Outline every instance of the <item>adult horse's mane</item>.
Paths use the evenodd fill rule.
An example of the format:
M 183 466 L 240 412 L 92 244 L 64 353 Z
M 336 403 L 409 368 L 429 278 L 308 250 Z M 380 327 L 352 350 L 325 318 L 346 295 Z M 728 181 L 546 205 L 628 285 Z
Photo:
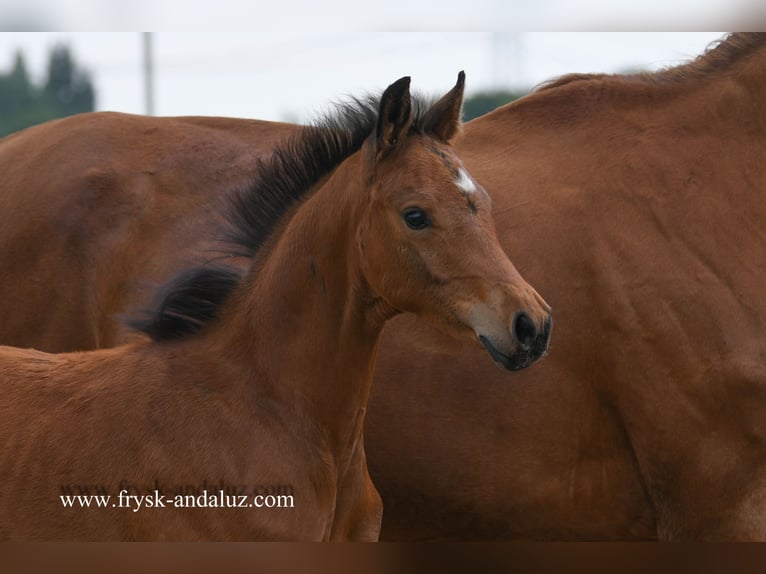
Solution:
M 750 55 L 766 45 L 766 33 L 733 33 L 711 43 L 703 53 L 690 62 L 653 72 L 642 72 L 630 74 L 584 74 L 580 73 L 568 74 L 543 83 L 536 88 L 534 92 L 540 92 L 578 82 L 593 80 L 625 80 L 656 84 L 677 84 L 708 76 L 712 72 L 727 68 Z
M 335 109 L 311 124 L 303 127 L 276 148 L 270 157 L 258 160 L 253 181 L 248 188 L 223 196 L 221 210 L 225 220 L 222 236 L 235 247 L 235 255 L 252 258 L 275 230 L 282 219 L 294 206 L 308 197 L 318 182 L 359 149 L 376 127 L 378 120 L 379 97 L 368 96 L 364 98 L 354 98 L 336 105 Z M 159 291 L 152 308 L 126 320 L 127 324 L 157 340 L 177 339 L 196 332 L 216 316 L 220 306 L 242 279 L 241 271 L 220 265 L 205 265 L 181 272 Z M 409 128 L 411 133 L 423 133 L 428 127 L 425 113 L 430 107 L 424 98 L 412 97 L 413 120 Z

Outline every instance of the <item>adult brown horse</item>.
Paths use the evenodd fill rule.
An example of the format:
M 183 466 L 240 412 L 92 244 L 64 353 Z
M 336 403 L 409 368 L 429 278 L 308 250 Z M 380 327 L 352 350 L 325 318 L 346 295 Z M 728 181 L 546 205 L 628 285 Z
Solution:
M 734 34 L 689 64 L 655 74 L 568 77 L 468 124 L 456 146 L 469 171 L 492 192 L 500 242 L 516 264 L 556 309 L 557 335 L 549 356 L 533 369 L 508 376 L 484 364 L 472 350 L 404 316 L 393 320 L 383 332 L 365 435 L 371 470 L 385 505 L 382 538 L 410 538 L 677 539 L 682 538 L 763 539 L 764 394 L 763 330 L 766 320 L 762 186 L 766 172 L 766 40 L 762 34 Z M 80 264 L 77 249 L 64 250 L 46 267 L 30 267 L 46 249 L 60 249 L 50 230 L 67 212 L 46 210 L 58 193 L 68 193 L 73 204 L 89 187 L 68 185 L 79 175 L 49 164 L 43 154 L 37 168 L 14 172 L 0 187 L 4 205 L 26 200 L 39 224 L 14 243 L 15 268 L 2 261 L 0 337 L 14 343 L 17 330 L 45 330 L 47 307 L 69 314 L 72 323 L 89 316 L 92 330 L 126 308 L 104 295 L 74 306 L 77 289 L 98 284 L 78 269 L 91 269 L 106 284 L 102 261 L 126 258 L 133 252 L 120 244 L 140 241 L 140 216 L 123 218 L 132 231 L 99 243 L 108 255 Z M 0 164 L 5 172 L 47 141 L 61 137 L 59 128 L 102 119 L 104 132 L 113 134 L 112 116 L 84 116 L 19 134 L 13 153 L 0 143 Z M 131 119 L 132 127 L 110 137 L 115 146 L 156 149 L 155 155 L 170 155 L 173 143 L 143 130 L 173 120 Z M 0 245 L 7 245 L 24 220 L 3 208 Z M 114 165 L 123 149 L 88 149 L 89 166 Z M 123 194 L 138 180 L 143 164 L 136 162 L 115 175 Z M 194 156 L 185 167 L 212 175 L 228 166 Z M 108 278 L 112 285 L 129 285 L 136 272 L 127 269 Z M 165 190 L 180 206 L 184 192 L 167 176 Z M 48 154 L 73 159 L 66 143 Z M 90 226 L 64 226 L 74 239 Z M 272 137 L 272 126 L 263 125 L 263 139 Z M 224 187 L 212 185 L 208 192 L 219 195 Z M 48 176 L 32 179 L 36 170 Z
M 5 177 L 0 189 L 0 212 L 4 221 L 0 228 L 0 295 L 7 304 L 0 305 L 0 343 L 23 347 L 33 347 L 54 352 L 110 347 L 135 337 L 116 319 L 114 314 L 148 306 L 155 287 L 142 279 L 163 283 L 188 265 L 204 262 L 219 245 L 210 226 L 211 192 L 245 187 L 256 176 L 259 158 L 268 157 L 277 142 L 295 131 L 296 126 L 251 120 L 195 117 L 183 118 L 152 118 L 113 113 L 80 115 L 44 124 L 0 139 L 0 171 Z M 24 310 L 17 305 L 21 300 L 35 301 Z
M 542 291 L 556 312 L 557 334 L 548 359 L 505 384 L 494 369 L 484 369 L 473 352 L 402 316 L 384 333 L 366 435 L 371 472 L 385 502 L 384 537 L 471 536 L 590 539 L 627 538 L 766 540 L 766 197 L 766 34 L 734 34 L 690 64 L 653 74 L 565 77 L 523 99 L 467 125 L 461 151 L 466 164 L 495 195 L 494 215 L 502 244 L 522 273 Z
M 378 539 L 382 505 L 365 467 L 362 432 L 377 342 L 386 319 L 408 310 L 454 335 L 481 341 L 493 360 L 508 369 L 520 369 L 540 357 L 547 347 L 550 322 L 548 305 L 520 277 L 497 242 L 487 193 L 470 177 L 450 145 L 460 126 L 464 80 L 462 72 L 454 89 L 429 108 L 410 98 L 408 77 L 391 84 L 376 105 L 361 100 L 319 126 L 305 128 L 276 149 L 273 159 L 263 164 L 253 186 L 225 200 L 231 238 L 253 262 L 244 280 L 238 271 L 208 265 L 182 274 L 169 285 L 156 309 L 140 326 L 154 339 L 112 349 L 58 355 L 0 346 L 0 535 L 12 539 L 158 540 L 219 539 Z M 228 493 L 225 485 L 287 485 L 291 492 L 280 501 L 274 494 Z M 63 495 L 62 486 L 90 485 L 102 487 L 99 499 Z M 195 496 L 169 493 L 159 485 L 214 485 Z

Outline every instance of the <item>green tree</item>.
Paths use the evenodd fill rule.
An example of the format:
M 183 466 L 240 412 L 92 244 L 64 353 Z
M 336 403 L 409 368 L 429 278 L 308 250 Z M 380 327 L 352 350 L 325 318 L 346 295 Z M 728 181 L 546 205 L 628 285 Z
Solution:
M 518 91 L 511 91 L 497 90 L 477 93 L 469 97 L 464 100 L 463 115 L 463 120 L 468 121 L 491 111 L 499 107 L 515 100 L 525 95 L 528 92 Z
M 0 75 L 0 136 L 25 127 L 30 110 L 37 105 L 34 87 L 30 83 L 25 61 L 21 52 L 16 52 L 13 68 L 7 75 Z
M 52 50 L 49 61 L 48 72 L 48 79 L 43 92 L 53 107 L 63 115 L 69 115 L 93 110 L 95 95 L 88 75 L 77 67 L 67 47 L 59 45 Z
M 0 137 L 30 126 L 60 117 L 94 110 L 95 93 L 88 74 L 76 65 L 68 48 L 64 46 L 56 46 L 50 53 L 47 80 L 42 87 L 37 86 L 30 80 L 23 54 L 16 52 L 13 67 L 9 73 L 0 75 Z

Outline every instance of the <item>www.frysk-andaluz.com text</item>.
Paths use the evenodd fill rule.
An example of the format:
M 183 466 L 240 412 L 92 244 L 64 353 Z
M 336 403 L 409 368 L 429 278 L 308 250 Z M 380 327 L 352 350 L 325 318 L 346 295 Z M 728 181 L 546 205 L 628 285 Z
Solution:
M 96 485 L 77 486 L 67 485 L 62 487 L 63 494 L 59 496 L 62 505 L 67 508 L 124 508 L 136 512 L 142 509 L 183 508 L 294 508 L 295 502 L 291 486 L 260 486 L 249 488 L 245 485 L 231 486 L 220 485 L 218 489 L 204 481 L 202 488 L 187 485 L 170 489 L 160 487 L 140 489 L 132 485 L 121 483 L 117 497 L 111 495 L 108 488 Z

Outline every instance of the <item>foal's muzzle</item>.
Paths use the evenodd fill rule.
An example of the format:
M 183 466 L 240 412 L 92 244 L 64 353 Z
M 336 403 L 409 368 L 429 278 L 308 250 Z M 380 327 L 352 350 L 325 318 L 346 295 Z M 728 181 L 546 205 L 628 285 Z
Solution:
M 529 366 L 544 355 L 548 348 L 552 326 L 552 319 L 549 314 L 541 329 L 537 328 L 533 320 L 524 311 L 518 311 L 512 322 L 512 334 L 518 349 L 513 353 L 508 355 L 499 350 L 490 339 L 481 334 L 477 337 L 496 364 L 506 369 L 514 371 L 523 369 Z

